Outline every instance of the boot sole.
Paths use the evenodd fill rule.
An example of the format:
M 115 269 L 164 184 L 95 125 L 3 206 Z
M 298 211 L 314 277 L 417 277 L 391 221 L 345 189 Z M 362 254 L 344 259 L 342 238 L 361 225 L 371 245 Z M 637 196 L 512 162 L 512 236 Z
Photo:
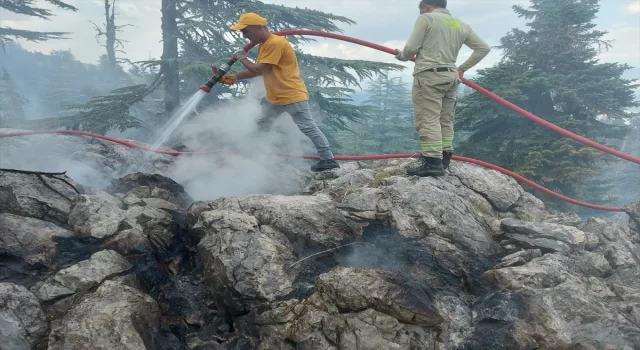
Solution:
M 414 172 L 407 172 L 407 175 L 413 176 L 426 177 L 437 177 L 444 176 L 446 175 L 446 171 L 442 170 L 443 171 L 434 171 L 418 172 L 412 173 Z
M 341 167 L 333 167 L 329 168 L 315 169 L 309 169 L 313 172 L 320 172 L 328 170 L 338 169 Z

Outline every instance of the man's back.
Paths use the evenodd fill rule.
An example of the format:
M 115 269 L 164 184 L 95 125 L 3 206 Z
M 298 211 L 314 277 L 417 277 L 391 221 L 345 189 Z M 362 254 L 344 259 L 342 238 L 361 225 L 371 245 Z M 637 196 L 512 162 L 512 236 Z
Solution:
M 489 46 L 474 32 L 470 26 L 455 17 L 446 9 L 440 7 L 429 13 L 424 13 L 417 19 L 414 30 L 405 47 L 406 58 L 410 58 L 409 54 L 416 54 L 416 62 L 414 74 L 431 68 L 444 67 L 456 69 L 456 62 L 460 49 L 465 44 L 475 51 L 472 56 L 464 64 L 460 66 L 460 70 L 465 71 L 477 64 L 490 50 Z

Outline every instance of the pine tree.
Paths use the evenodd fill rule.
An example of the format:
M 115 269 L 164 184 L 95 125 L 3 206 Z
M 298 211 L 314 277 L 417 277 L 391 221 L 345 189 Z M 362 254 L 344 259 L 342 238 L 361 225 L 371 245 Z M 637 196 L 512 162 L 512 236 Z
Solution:
M 45 41 L 51 39 L 60 39 L 70 33 L 64 32 L 41 32 L 15 29 L 8 27 L 0 27 L 0 44 L 4 49 L 5 41 L 19 38 L 25 39 L 31 41 Z M 48 20 L 54 15 L 48 10 L 34 6 L 35 0 L 0 0 L 0 7 L 8 11 L 18 14 L 42 18 Z M 58 0 L 43 0 L 49 3 L 66 10 L 77 11 L 77 8 L 65 2 Z
M 14 80 L 9 73 L 6 68 L 2 67 L 2 74 L 0 78 L 0 127 L 10 127 L 18 122 L 26 119 L 26 115 L 23 107 L 29 102 L 26 98 L 19 93 Z
M 338 137 L 340 144 L 344 145 L 343 149 L 348 153 L 359 154 L 375 154 L 408 153 L 415 152 L 417 148 L 417 134 L 413 125 L 413 109 L 410 91 L 401 77 L 389 78 L 388 74 L 381 74 L 373 81 L 369 83 L 366 91 L 369 96 L 357 107 L 367 113 L 366 119 L 348 124 L 349 130 L 342 131 Z
M 123 54 L 127 53 L 122 50 L 126 41 L 117 37 L 117 33 L 122 31 L 123 27 L 131 26 L 130 24 L 120 25 L 116 25 L 116 0 L 104 0 L 105 22 L 102 27 L 92 22 L 96 31 L 96 40 L 103 36 L 105 37 L 105 41 L 104 46 L 106 50 L 106 56 L 104 59 L 104 63 L 111 73 L 120 75 L 123 72 L 119 69 L 118 62 L 127 60 L 115 56 L 117 52 Z
M 495 66 L 481 71 L 476 82 L 517 105 L 554 124 L 600 143 L 623 138 L 628 129 L 619 124 L 607 122 L 631 117 L 626 108 L 636 106 L 632 82 L 621 77 L 623 72 L 631 68 L 627 65 L 614 63 L 600 63 L 597 58 L 600 51 L 609 47 L 610 43 L 602 39 L 606 33 L 595 29 L 593 21 L 599 9 L 598 0 L 533 0 L 529 10 L 517 5 L 512 8 L 519 16 L 528 19 L 529 31 L 515 29 L 501 39 L 500 49 L 504 52 L 503 60 Z M 477 93 L 471 93 L 461 98 L 458 103 L 457 129 L 473 132 L 458 149 L 458 153 L 482 159 L 513 170 L 544 186 L 568 196 L 603 204 L 608 201 L 604 196 L 608 184 L 591 182 L 600 174 L 607 171 L 607 163 L 614 160 L 612 156 L 579 143 L 533 123 Z

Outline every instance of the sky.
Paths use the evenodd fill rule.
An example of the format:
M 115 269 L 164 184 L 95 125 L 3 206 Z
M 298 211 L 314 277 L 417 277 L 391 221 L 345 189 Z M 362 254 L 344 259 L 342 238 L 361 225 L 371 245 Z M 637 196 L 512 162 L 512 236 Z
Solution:
M 412 29 L 419 12 L 416 0 L 262 0 L 266 2 L 294 7 L 309 8 L 347 17 L 354 20 L 356 24 L 341 26 L 344 34 L 392 48 L 402 48 Z M 96 41 L 93 23 L 104 24 L 104 4 L 102 0 L 67 0 L 80 9 L 76 13 L 50 7 L 43 1 L 36 1 L 39 7 L 51 8 L 55 16 L 49 21 L 32 17 L 16 15 L 6 11 L 0 12 L 0 25 L 29 30 L 70 32 L 68 40 L 53 40 L 37 43 L 19 41 L 26 50 L 48 53 L 52 50 L 70 50 L 80 62 L 95 63 L 106 50 Z M 128 58 L 134 61 L 160 57 L 162 49 L 161 36 L 161 0 L 117 0 L 117 25 L 130 24 L 136 27 L 125 27 L 119 37 L 126 41 L 124 50 Z M 640 0 L 603 0 L 596 22 L 598 29 L 608 31 L 607 39 L 614 39 L 613 48 L 601 55 L 601 61 L 627 63 L 635 68 L 640 66 Z M 529 0 L 449 0 L 448 8 L 452 14 L 467 23 L 492 47 L 499 44 L 499 39 L 512 29 L 518 27 L 524 29 L 525 20 L 517 17 L 511 7 L 516 4 L 528 6 Z M 318 38 L 317 42 L 306 45 L 303 50 L 309 54 L 350 59 L 361 59 L 400 63 L 392 55 L 371 49 L 330 39 Z M 494 49 L 484 60 L 467 73 L 471 77 L 476 70 L 493 65 L 500 57 L 500 50 Z M 404 63 L 408 68 L 398 74 L 411 81 L 411 63 Z M 471 53 L 465 46 L 461 51 L 458 64 L 462 63 Z M 640 80 L 640 68 L 627 72 L 627 77 Z

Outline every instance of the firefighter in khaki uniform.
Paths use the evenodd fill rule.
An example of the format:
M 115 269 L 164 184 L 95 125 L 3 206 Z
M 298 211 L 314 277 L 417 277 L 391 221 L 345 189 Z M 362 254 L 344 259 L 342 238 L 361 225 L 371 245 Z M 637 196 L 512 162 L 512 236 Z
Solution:
M 396 58 L 401 61 L 407 61 L 416 55 L 412 93 L 414 112 L 414 125 L 420 136 L 421 156 L 418 162 L 408 167 L 407 174 L 421 176 L 444 176 L 452 156 L 453 150 L 452 144 L 454 135 L 453 125 L 456 101 L 456 92 L 464 72 L 476 65 L 490 52 L 490 48 L 469 26 L 453 16 L 446 8 L 447 0 L 422 0 L 419 5 L 420 13 L 413 30 L 403 50 L 397 50 Z M 460 67 L 456 67 L 457 56 L 463 44 L 473 49 L 472 55 Z

